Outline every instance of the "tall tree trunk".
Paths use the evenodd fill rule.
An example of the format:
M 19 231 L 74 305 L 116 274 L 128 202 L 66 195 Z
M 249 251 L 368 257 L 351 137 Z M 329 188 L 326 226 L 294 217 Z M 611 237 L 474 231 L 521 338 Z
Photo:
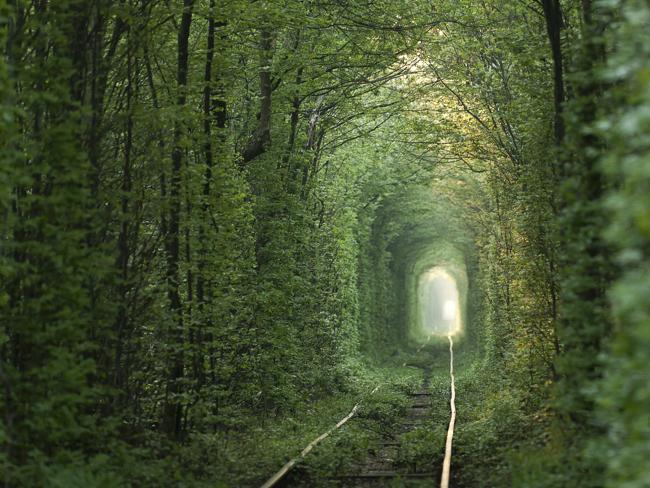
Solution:
M 182 178 L 181 174 L 184 156 L 182 141 L 184 126 L 182 113 L 186 103 L 189 61 L 189 39 L 194 0 L 185 0 L 177 41 L 178 46 L 177 87 L 178 91 L 177 106 L 179 113 L 174 125 L 173 146 L 171 157 L 171 175 L 169 193 L 170 206 L 168 224 L 167 247 L 167 276 L 168 296 L 172 326 L 170 345 L 172 350 L 170 360 L 171 362 L 167 386 L 167 396 L 163 413 L 162 428 L 170 437 L 178 439 L 181 435 L 183 408 L 179 398 L 181 391 L 181 382 L 184 372 L 184 334 L 183 315 L 180 290 L 180 230 Z
M 205 374 L 203 364 L 203 343 L 206 329 L 210 332 L 212 324 L 210 317 L 206 316 L 205 310 L 210 292 L 209 287 L 209 282 L 205 274 L 208 258 L 207 228 L 209 219 L 211 188 L 214 161 L 212 134 L 212 127 L 215 117 L 212 84 L 212 78 L 215 44 L 215 35 L 217 24 L 214 17 L 215 1 L 210 0 L 207 37 L 206 42 L 206 55 L 204 75 L 203 106 L 203 125 L 205 168 L 202 192 L 203 200 L 201 207 L 201 216 L 199 226 L 199 268 L 197 272 L 196 297 L 198 305 L 199 318 L 194 337 L 195 349 L 193 363 L 194 372 L 197 383 L 197 389 L 201 389 L 205 382 Z M 225 112 L 225 107 L 220 107 L 221 112 Z M 225 125 L 225 117 L 221 117 Z
M 116 405 L 120 404 L 120 396 L 123 400 L 123 392 L 125 380 L 122 365 L 122 359 L 124 348 L 124 335 L 129 323 L 128 311 L 129 271 L 129 259 L 131 251 L 129 242 L 130 224 L 130 217 L 129 213 L 132 185 L 131 168 L 133 137 L 133 88 L 131 40 L 130 27 L 127 36 L 127 67 L 126 108 L 127 112 L 126 131 L 126 139 L 124 145 L 124 158 L 122 172 L 121 197 L 121 220 L 117 246 L 118 250 L 117 265 L 119 276 L 118 294 L 119 298 L 118 311 L 116 323 L 116 337 L 113 384 L 118 390 L 118 396 L 115 400 Z
M 273 35 L 269 26 L 265 26 L 260 33 L 260 66 L 259 71 L 260 93 L 261 103 L 257 127 L 249 144 L 244 151 L 242 156 L 244 162 L 249 162 L 264 153 L 271 140 L 272 91 L 273 90 L 271 70 L 273 39 Z
M 543 0 L 542 3 L 546 22 L 547 32 L 550 44 L 553 60 L 554 102 L 555 114 L 554 127 L 556 143 L 559 147 L 562 144 L 565 136 L 565 127 L 563 115 L 565 96 L 563 65 L 563 57 L 561 43 L 561 31 L 563 27 L 563 19 L 560 2 L 559 0 Z

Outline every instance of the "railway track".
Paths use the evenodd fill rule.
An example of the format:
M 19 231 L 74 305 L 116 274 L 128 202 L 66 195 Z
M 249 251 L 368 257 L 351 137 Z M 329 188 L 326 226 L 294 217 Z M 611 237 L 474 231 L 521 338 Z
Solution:
M 454 357 L 453 354 L 453 340 L 450 334 L 448 338 L 450 346 L 449 348 L 450 356 L 450 390 L 451 394 L 450 403 L 450 409 L 451 413 L 449 425 L 447 433 L 444 462 L 443 460 L 443 470 L 441 479 L 440 488 L 448 488 L 449 486 L 452 449 L 454 431 L 456 418 L 455 395 Z
M 403 486 L 431 486 L 440 481 L 440 488 L 449 488 L 453 435 L 456 417 L 455 400 L 455 387 L 453 349 L 453 339 L 448 335 L 450 356 L 449 367 L 451 400 L 450 405 L 451 414 L 446 438 L 444 459 L 442 465 L 436 467 L 433 459 L 427 469 L 420 469 L 416 466 L 405 465 L 401 460 L 400 452 L 405 444 L 405 435 L 419 428 L 426 428 L 425 422 L 429 416 L 434 399 L 430 387 L 431 369 L 424 367 L 424 379 L 419 389 L 408 395 L 409 405 L 405 415 L 389 435 L 381 441 L 379 449 L 369 455 L 365 461 L 355 466 L 346 473 L 333 476 L 329 478 L 333 486 L 368 488 L 372 487 L 393 486 L 395 481 L 399 479 Z M 284 478 L 287 473 L 319 443 L 354 417 L 361 403 L 359 401 L 350 413 L 329 430 L 317 438 L 304 448 L 300 455 L 286 463 L 283 467 L 263 484 L 261 488 L 270 488 L 289 485 Z M 429 341 L 416 350 L 421 351 Z M 378 384 L 371 394 L 378 390 Z
M 392 486 L 394 480 L 399 479 L 410 484 L 411 482 L 419 484 L 425 482 L 429 486 L 439 478 L 439 472 L 429 469 L 419 470 L 414 466 L 403 465 L 400 461 L 400 452 L 405 442 L 403 437 L 416 429 L 424 427 L 432 405 L 432 394 L 429 390 L 429 383 L 430 371 L 425 371 L 425 379 L 418 391 L 409 394 L 409 406 L 407 412 L 390 437 L 382 441 L 378 450 L 367 458 L 364 463 L 355 467 L 350 473 L 333 478 L 342 482 L 340 486 L 361 488 L 370 487 Z

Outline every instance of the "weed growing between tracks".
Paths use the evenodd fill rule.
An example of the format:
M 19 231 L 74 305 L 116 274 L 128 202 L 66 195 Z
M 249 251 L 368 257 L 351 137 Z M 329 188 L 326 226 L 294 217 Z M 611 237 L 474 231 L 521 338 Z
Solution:
M 440 367 L 433 370 L 430 377 L 430 383 L 427 389 L 431 394 L 431 404 L 426 421 L 402 436 L 402 443 L 398 460 L 400 465 L 406 467 L 413 472 L 439 472 L 445 452 L 445 441 L 449 418 L 449 403 L 450 395 L 448 371 Z
M 284 484 L 281 481 L 280 486 L 315 487 L 336 485 L 335 477 L 349 470 L 352 465 L 361 461 L 374 449 L 378 449 L 380 440 L 387 435 L 408 406 L 407 394 L 417 388 L 423 379 L 421 370 L 405 367 L 389 367 L 373 370 L 373 376 L 377 375 L 377 384 L 382 383 L 380 389 L 373 395 L 365 397 L 356 416 L 322 443 L 289 473 Z M 301 445 L 299 449 L 295 449 L 295 455 L 305 446 Z M 352 408 L 353 403 L 348 403 L 348 410 Z
M 385 382 L 377 393 L 363 403 L 356 418 L 347 424 L 316 449 L 288 475 L 286 482 L 280 486 L 303 487 L 322 487 L 345 486 L 345 481 L 336 478 L 351 472 L 371 454 L 376 453 L 381 449 L 380 443 L 398 434 L 396 430 L 404 416 L 412 400 L 407 395 L 421 390 L 426 374 L 427 384 L 426 391 L 432 394 L 432 403 L 426 421 L 400 437 L 401 446 L 396 463 L 411 472 L 432 472 L 438 470 L 444 451 L 445 436 L 449 414 L 448 408 L 449 394 L 448 358 L 444 348 L 435 344 L 426 347 L 417 353 L 401 353 L 392 358 L 394 366 L 381 369 Z M 390 486 L 417 486 L 420 481 L 395 479 L 390 482 Z

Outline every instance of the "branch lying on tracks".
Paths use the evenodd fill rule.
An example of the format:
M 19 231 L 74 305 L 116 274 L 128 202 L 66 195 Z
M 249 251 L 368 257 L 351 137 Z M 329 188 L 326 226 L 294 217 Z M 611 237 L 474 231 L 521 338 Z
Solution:
M 333 427 L 323 434 L 312 441 L 301 451 L 300 455 L 290 460 L 276 473 L 263 484 L 260 488 L 270 488 L 280 481 L 298 461 L 302 459 L 319 443 L 326 438 L 333 432 L 342 426 L 356 414 L 362 402 L 360 400 L 353 408 L 349 414 L 341 420 Z M 372 395 L 379 389 L 380 385 L 379 385 L 374 388 L 370 394 Z

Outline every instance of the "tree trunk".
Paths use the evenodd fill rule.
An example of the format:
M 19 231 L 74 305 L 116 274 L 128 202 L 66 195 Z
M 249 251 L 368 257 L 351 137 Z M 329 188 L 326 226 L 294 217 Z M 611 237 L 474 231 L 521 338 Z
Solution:
M 184 372 L 184 334 L 183 317 L 180 290 L 180 226 L 182 181 L 181 176 L 184 154 L 181 142 L 184 132 L 182 111 L 186 103 L 186 95 L 188 75 L 189 38 L 194 0 L 184 0 L 184 7 L 178 34 L 178 50 L 177 83 L 178 92 L 177 107 L 180 113 L 174 125 L 173 146 L 171 157 L 171 175 L 169 193 L 170 206 L 168 224 L 167 247 L 167 276 L 168 296 L 172 326 L 170 345 L 172 350 L 170 359 L 171 363 L 167 386 L 167 392 L 162 421 L 162 430 L 171 437 L 178 439 L 181 435 L 183 407 L 178 397 L 181 392 L 181 382 Z
M 563 70 L 563 57 L 561 45 L 561 30 L 563 27 L 563 20 L 561 6 L 559 0 L 543 0 L 542 3 L 546 22 L 547 32 L 550 44 L 553 60 L 554 101 L 555 113 L 554 127 L 556 143 L 559 147 L 562 144 L 565 136 L 565 128 L 563 116 L 565 94 Z
M 260 33 L 260 66 L 259 71 L 260 93 L 261 103 L 258 122 L 256 130 L 249 144 L 244 151 L 242 155 L 244 162 L 249 162 L 264 153 L 271 140 L 272 91 L 273 91 L 271 71 L 273 36 L 269 27 L 264 27 Z

